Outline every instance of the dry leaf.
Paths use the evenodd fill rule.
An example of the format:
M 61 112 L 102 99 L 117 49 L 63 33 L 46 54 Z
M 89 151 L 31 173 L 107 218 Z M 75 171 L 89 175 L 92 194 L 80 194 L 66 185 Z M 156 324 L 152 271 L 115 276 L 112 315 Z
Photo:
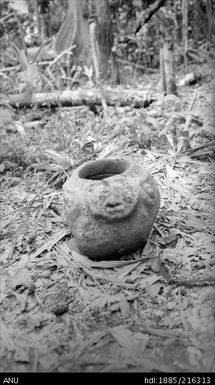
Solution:
M 153 284 L 157 281 L 161 279 L 161 277 L 156 275 L 152 275 L 152 276 L 146 278 L 142 278 L 139 283 L 138 285 L 140 288 L 144 288 L 148 287 Z
M 147 117 L 145 121 L 150 124 L 151 124 L 153 128 L 157 130 L 159 133 L 160 129 L 160 123 L 157 118 L 152 117 L 148 116 L 150 117 Z
M 15 346 L 13 341 L 11 337 L 7 327 L 4 322 L 2 318 L 0 316 L 0 328 L 1 332 L 0 334 L 0 338 L 3 343 L 3 347 L 7 348 L 9 352 L 10 351 L 14 351 L 15 350 Z
M 136 354 L 135 347 L 133 342 L 134 340 L 133 339 L 132 332 L 123 326 L 118 326 L 111 329 L 111 333 L 115 339 L 122 348 L 124 353 L 125 353 L 125 356 L 130 357 L 128 356 L 135 358 Z
M 9 1 L 11 8 L 12 8 L 17 12 L 21 14 L 26 14 L 24 15 L 28 14 L 28 5 L 26 0 L 9 0 Z
M 160 271 L 161 265 L 160 255 L 156 256 L 156 257 L 152 259 L 151 268 L 153 272 L 158 273 Z
M 8 143 L 6 142 L 4 143 L 0 143 L 0 156 L 3 156 L 7 154 L 9 150 L 10 147 Z
M 23 292 L 26 288 L 27 290 L 28 288 L 29 292 L 33 292 L 35 288 L 32 280 L 31 275 L 29 270 L 25 268 L 21 268 L 23 269 L 20 269 L 8 279 L 8 287 L 15 291 Z
M 26 137 L 26 133 L 25 129 L 21 124 L 16 122 L 15 125 L 15 127 L 17 131 L 23 139 Z
M 173 169 L 170 165 L 166 164 L 165 168 L 166 167 L 167 174 L 171 180 L 171 181 L 176 178 L 179 178 L 178 174 Z
M 52 237 L 52 238 L 47 241 L 38 249 L 33 253 L 31 254 L 30 258 L 33 259 L 37 257 L 42 253 L 47 250 L 48 251 L 50 251 L 55 244 L 57 243 L 67 235 L 71 234 L 69 233 L 71 232 L 67 229 L 63 229 L 55 233 Z
M 130 309 L 129 304 L 125 297 L 122 297 L 119 303 L 120 310 L 123 317 L 128 317 L 129 315 L 129 313 Z
M 0 127 L 4 127 L 7 123 L 11 122 L 12 118 L 11 110 L 7 109 L 0 108 Z
M 117 277 L 117 280 L 120 281 L 122 280 L 132 271 L 141 263 L 139 262 L 138 262 L 135 264 L 129 265 L 121 268 L 120 273 Z
M 30 362 L 30 358 L 28 353 L 24 350 L 19 348 L 16 348 L 16 351 L 14 356 L 14 360 L 17 362 L 23 362 L 28 363 Z
M 154 283 L 156 284 L 153 284 L 150 286 L 146 288 L 146 292 L 148 293 L 151 298 L 153 298 L 157 297 L 159 293 L 161 288 L 163 285 L 159 283 Z
M 5 165 L 2 163 L 0 163 L 0 173 L 2 173 L 5 169 Z
M 84 266 L 89 268 L 90 267 L 92 266 L 92 262 L 89 258 L 74 251 L 72 251 L 72 259 L 77 263 Z

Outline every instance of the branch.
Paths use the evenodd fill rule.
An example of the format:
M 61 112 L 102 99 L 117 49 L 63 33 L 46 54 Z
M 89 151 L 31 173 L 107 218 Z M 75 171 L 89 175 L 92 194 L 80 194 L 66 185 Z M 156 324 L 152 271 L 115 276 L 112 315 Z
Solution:
M 145 23 L 147 23 L 156 12 L 165 4 L 166 0 L 156 0 L 155 3 L 152 4 L 151 7 L 150 6 L 146 12 L 146 15 L 136 28 L 135 32 L 133 33 L 137 34 Z
M 66 91 L 61 92 L 57 91 L 52 93 L 27 93 L 20 94 L 8 95 L 9 104 L 13 107 L 21 108 L 24 107 L 29 107 L 33 105 L 42 106 L 69 106 L 90 105 L 88 106 L 97 105 L 102 105 L 101 98 L 100 90 L 96 89 L 78 89 L 80 90 Z M 153 94 L 152 96 L 148 93 L 150 92 L 134 90 L 110 89 L 103 89 L 105 99 L 108 106 L 126 106 L 131 105 L 136 108 L 146 107 L 152 102 L 157 99 L 157 95 Z

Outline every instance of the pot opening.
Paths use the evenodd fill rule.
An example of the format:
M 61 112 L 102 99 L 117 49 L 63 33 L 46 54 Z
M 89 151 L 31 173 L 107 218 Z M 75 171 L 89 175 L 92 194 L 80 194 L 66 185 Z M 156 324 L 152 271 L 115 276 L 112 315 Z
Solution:
M 98 180 L 100 180 L 108 178 L 112 176 L 124 173 L 129 167 L 131 163 L 127 160 L 109 159 L 104 159 L 102 160 L 97 160 L 90 163 L 83 167 L 79 172 L 79 177 L 83 179 Z

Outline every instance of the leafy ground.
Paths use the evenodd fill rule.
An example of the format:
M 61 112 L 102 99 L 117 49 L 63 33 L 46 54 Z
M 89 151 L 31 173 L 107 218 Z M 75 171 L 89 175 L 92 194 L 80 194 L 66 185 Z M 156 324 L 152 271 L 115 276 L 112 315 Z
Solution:
M 169 96 L 161 98 L 144 109 L 108 107 L 108 118 L 96 115 L 86 107 L 67 108 L 15 111 L 5 107 L 2 111 L 1 132 L 1 245 L 1 351 L 0 355 L 1 371 L 34 372 L 115 372 L 188 372 L 215 371 L 215 328 L 214 309 L 215 281 L 214 274 L 215 258 L 214 219 L 214 106 L 212 99 L 215 88 L 215 82 L 209 67 L 207 75 L 194 86 L 179 87 L 179 97 Z M 62 184 L 76 166 L 90 159 L 127 155 L 141 163 L 151 172 L 159 187 L 161 195 L 161 206 L 150 238 L 145 248 L 117 262 L 102 262 L 98 265 L 84 257 L 70 251 L 68 246 L 69 232 L 63 221 Z M 159 77 L 153 74 L 152 80 L 155 85 Z M 187 139 L 192 149 L 186 146 Z

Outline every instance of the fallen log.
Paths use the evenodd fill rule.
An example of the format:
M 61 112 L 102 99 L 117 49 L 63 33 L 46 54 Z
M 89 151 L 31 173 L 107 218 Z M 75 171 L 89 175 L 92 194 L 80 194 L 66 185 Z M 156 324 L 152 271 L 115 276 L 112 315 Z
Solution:
M 30 107 L 31 105 L 35 105 L 39 107 L 46 106 L 52 107 L 59 106 L 99 105 L 103 104 L 101 101 L 100 90 L 96 89 L 84 89 L 61 91 L 63 92 L 58 91 L 51 93 L 27 93 L 8 95 L 8 101 L 11 106 L 19 108 L 26 107 Z M 107 89 L 103 89 L 104 95 L 107 105 L 112 106 L 128 106 L 130 105 L 136 108 L 146 107 L 158 98 L 153 93 L 153 97 L 149 95 L 149 91 L 132 90 L 124 89 Z

